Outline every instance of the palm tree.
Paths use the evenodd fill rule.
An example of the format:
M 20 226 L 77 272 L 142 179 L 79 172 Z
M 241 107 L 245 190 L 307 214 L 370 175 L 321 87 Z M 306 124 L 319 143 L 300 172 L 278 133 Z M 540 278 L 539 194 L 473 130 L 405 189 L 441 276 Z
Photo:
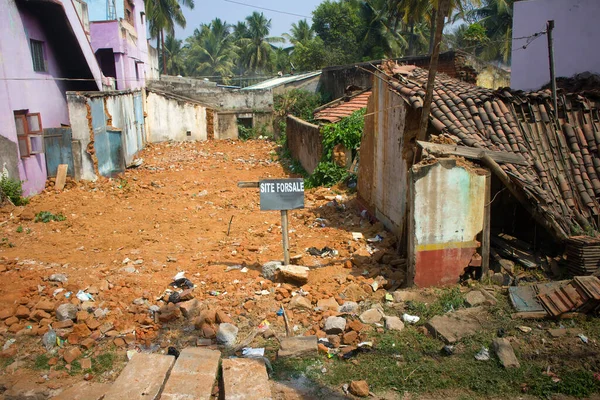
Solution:
M 270 69 L 271 54 L 273 50 L 271 44 L 284 42 L 284 39 L 280 37 L 268 37 L 271 26 L 271 20 L 266 18 L 263 13 L 255 12 L 246 18 L 248 30 L 247 37 L 240 39 L 240 43 L 245 49 L 245 59 L 248 68 L 256 73 Z
M 236 48 L 232 40 L 230 29 L 231 26 L 217 18 L 209 24 L 200 26 L 200 30 L 196 30 L 194 36 L 188 38 L 188 67 L 192 75 L 205 75 L 213 77 L 219 76 L 223 83 L 228 83 L 233 74 L 235 53 Z
M 484 0 L 483 6 L 474 10 L 473 14 L 479 19 L 479 23 L 486 29 L 486 34 L 490 39 L 490 43 L 485 48 L 482 53 L 483 58 L 490 60 L 500 59 L 507 64 L 511 57 L 512 32 L 513 5 L 515 0 Z
M 180 0 L 180 3 L 176 0 L 146 0 L 145 5 L 147 18 L 149 25 L 149 30 L 151 37 L 157 38 L 157 49 L 162 50 L 163 66 L 163 73 L 166 73 L 166 58 L 164 32 L 170 35 L 174 35 L 174 29 L 175 25 L 185 28 L 186 20 L 181 9 L 181 5 L 194 9 L 194 0 Z
M 301 42 L 305 42 L 314 38 L 315 33 L 311 26 L 308 23 L 306 19 L 301 20 L 297 23 L 293 23 L 290 32 L 292 34 L 284 34 L 284 37 L 290 41 L 290 43 L 295 44 Z
M 185 69 L 184 56 L 184 52 L 182 46 L 182 41 L 177 39 L 171 35 L 167 35 L 165 42 L 165 52 L 168 57 L 167 61 L 166 70 L 169 75 L 179 75 L 184 73 Z

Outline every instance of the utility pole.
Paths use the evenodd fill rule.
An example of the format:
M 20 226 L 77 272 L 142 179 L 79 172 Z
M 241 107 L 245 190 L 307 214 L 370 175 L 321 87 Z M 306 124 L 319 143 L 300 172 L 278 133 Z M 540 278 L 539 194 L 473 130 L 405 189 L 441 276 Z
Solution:
M 428 126 L 430 112 L 433 95 L 433 90 L 437 71 L 441 40 L 444 27 L 444 22 L 445 18 L 448 13 L 449 4 L 449 0 L 438 0 L 438 7 L 436 17 L 436 26 L 433 47 L 429 67 L 429 72 L 425 98 L 423 105 L 420 123 L 419 133 L 418 131 L 417 140 L 426 141 L 426 134 Z M 421 152 L 417 149 L 415 152 L 415 163 L 417 158 L 417 153 Z
M 553 38 L 554 20 L 547 20 L 547 32 L 549 61 L 550 75 L 552 96 L 554 112 L 556 118 L 558 117 L 557 98 L 557 93 L 555 72 L 554 55 L 553 42 Z

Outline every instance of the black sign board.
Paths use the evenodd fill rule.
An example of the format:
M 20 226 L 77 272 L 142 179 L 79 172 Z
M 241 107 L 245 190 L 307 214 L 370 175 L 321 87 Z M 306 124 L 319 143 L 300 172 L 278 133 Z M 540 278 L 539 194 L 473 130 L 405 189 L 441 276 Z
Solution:
M 304 180 L 300 178 L 292 179 L 268 179 L 259 181 L 260 195 L 260 206 L 261 210 L 287 210 L 304 208 Z

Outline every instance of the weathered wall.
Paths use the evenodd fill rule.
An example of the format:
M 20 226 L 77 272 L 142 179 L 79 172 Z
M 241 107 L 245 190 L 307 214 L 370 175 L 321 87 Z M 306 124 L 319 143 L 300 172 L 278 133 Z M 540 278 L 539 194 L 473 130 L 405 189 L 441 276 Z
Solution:
M 285 93 L 295 89 L 300 90 L 306 91 L 312 93 L 317 93 L 318 88 L 320 80 L 320 75 L 318 75 L 313 77 L 299 81 L 291 82 L 279 86 L 272 89 L 274 95 L 284 94 Z
M 87 103 L 87 99 L 83 96 L 73 92 L 68 92 L 67 97 L 70 124 L 72 129 L 72 136 L 74 141 L 78 141 L 79 145 L 73 149 L 74 173 L 75 179 L 92 180 L 96 180 L 96 174 L 93 160 L 88 152 L 93 132 L 89 107 Z
M 5 168 L 10 178 L 19 180 L 20 179 L 18 167 L 19 161 L 18 155 L 17 144 L 7 138 L 0 136 L 0 173 L 1 175 Z
M 237 115 L 234 113 L 220 112 L 216 114 L 214 120 L 214 139 L 238 139 L 238 134 Z
M 193 103 L 168 97 L 148 90 L 147 99 L 147 112 L 148 140 L 151 142 L 159 142 L 171 140 L 177 141 L 196 140 L 207 140 L 207 132 L 206 107 Z M 191 131 L 191 136 L 187 136 L 187 131 Z
M 383 222 L 386 227 L 397 235 L 403 244 L 405 233 L 408 184 L 408 167 L 412 163 L 413 155 L 414 138 L 418 129 L 418 113 L 406 107 L 402 97 L 391 91 L 386 82 L 375 77 L 372 94 L 368 103 L 364 132 L 361 142 L 359 158 L 358 187 L 358 194 L 361 201 L 377 219 Z
M 410 177 L 411 192 L 410 197 L 409 261 L 409 278 L 413 277 L 414 284 L 420 287 L 447 285 L 456 284 L 479 247 L 478 236 L 483 232 L 484 214 L 486 195 L 486 180 L 489 175 L 487 170 L 458 164 L 455 159 L 440 159 L 432 164 L 420 164 L 412 167 Z
M 304 169 L 311 175 L 319 163 L 323 155 L 322 136 L 319 127 L 302 120 L 293 116 L 289 115 L 286 121 L 286 125 L 287 145 L 293 158 L 301 163 Z
M 596 51 L 600 34 L 600 26 L 598 22 L 600 15 L 600 2 L 596 0 L 531 0 L 514 2 L 513 27 L 512 32 L 513 38 L 526 37 L 546 30 L 546 20 L 555 20 L 554 39 L 554 47 L 555 69 L 557 77 L 570 77 L 576 74 L 588 71 L 594 73 L 600 73 L 600 52 Z M 519 90 L 537 90 L 550 81 L 548 62 L 548 53 L 547 40 L 545 36 L 532 42 L 525 49 L 521 48 L 527 43 L 527 39 L 513 40 L 512 49 L 511 75 L 512 87 Z

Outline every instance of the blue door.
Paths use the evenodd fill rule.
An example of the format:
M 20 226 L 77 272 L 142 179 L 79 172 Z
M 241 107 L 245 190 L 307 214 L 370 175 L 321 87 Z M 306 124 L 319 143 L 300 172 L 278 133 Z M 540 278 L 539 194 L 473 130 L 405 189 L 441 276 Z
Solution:
M 103 176 L 110 177 L 124 171 L 124 161 L 122 148 L 121 135 L 121 131 L 107 131 L 106 124 L 106 116 L 104 106 L 104 102 L 102 98 L 93 98 L 88 100 L 90 104 L 92 119 L 92 124 L 94 135 L 94 145 L 95 153 L 98 163 L 98 172 Z
M 44 130 L 44 145 L 46 158 L 47 173 L 48 177 L 56 177 L 58 165 L 63 164 L 68 164 L 68 175 L 73 177 L 73 159 L 71 143 L 72 137 L 72 132 L 71 128 L 48 128 Z
M 142 97 L 142 93 L 135 93 L 134 98 L 135 120 L 135 124 L 137 135 L 137 151 L 143 149 L 145 137 L 144 130 L 144 115 Z

